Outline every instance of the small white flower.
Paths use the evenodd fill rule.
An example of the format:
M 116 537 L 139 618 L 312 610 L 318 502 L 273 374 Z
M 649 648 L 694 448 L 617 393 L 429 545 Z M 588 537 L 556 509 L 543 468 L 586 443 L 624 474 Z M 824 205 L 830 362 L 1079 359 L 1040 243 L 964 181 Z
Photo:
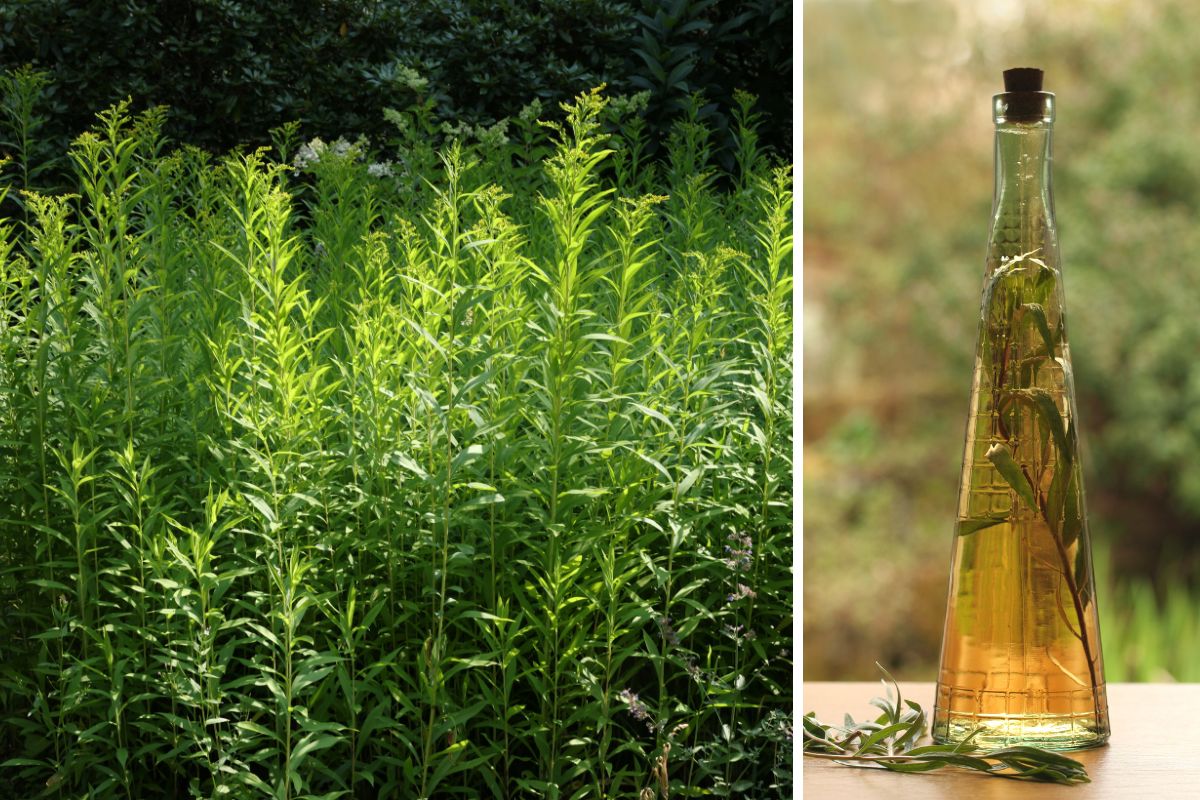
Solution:
M 518 114 L 518 118 L 525 124 L 531 124 L 541 117 L 543 110 L 543 105 L 540 99 L 535 98 L 532 102 L 522 108 Z
M 507 134 L 508 119 L 502 119 L 490 127 L 477 126 L 474 132 L 475 136 L 482 145 L 487 149 L 495 149 L 506 145 L 509 141 Z
M 402 135 L 409 130 L 410 122 L 408 113 L 399 111 L 392 108 L 385 108 L 383 113 L 386 120 L 395 126 Z
M 461 121 L 453 123 L 446 121 L 441 124 L 441 129 L 444 135 L 450 139 L 465 139 L 473 133 L 472 127 L 467 123 Z
M 397 81 L 408 88 L 412 91 L 419 94 L 427 88 L 428 84 L 428 80 L 420 75 L 416 69 L 406 66 L 401 66 L 397 71 Z
M 392 161 L 385 161 L 383 162 L 370 164 L 368 167 L 368 174 L 376 178 L 388 178 L 393 177 Z
M 647 108 L 651 94 L 648 90 L 631 95 L 619 95 L 612 98 L 610 102 L 610 107 L 617 116 L 621 117 L 639 113 Z
M 311 164 L 319 161 L 321 157 L 329 147 L 318 137 L 305 144 L 302 144 L 298 150 L 294 160 L 294 165 L 299 168 L 305 168 Z

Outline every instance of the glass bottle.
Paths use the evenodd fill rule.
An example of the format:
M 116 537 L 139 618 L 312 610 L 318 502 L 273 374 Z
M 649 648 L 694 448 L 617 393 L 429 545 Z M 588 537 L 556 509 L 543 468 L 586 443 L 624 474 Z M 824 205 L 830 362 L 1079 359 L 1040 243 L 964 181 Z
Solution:
M 932 733 L 934 741 L 956 743 L 974 734 L 973 742 L 988 747 L 1023 743 L 1054 749 L 1076 749 L 1102 744 L 1110 732 L 1079 448 L 1077 420 L 1051 184 L 1051 135 L 1054 118 L 1054 94 L 1042 91 L 1042 71 L 1023 68 L 1005 71 L 1005 92 L 994 97 L 995 143 L 995 191 L 952 556 L 951 574 Z

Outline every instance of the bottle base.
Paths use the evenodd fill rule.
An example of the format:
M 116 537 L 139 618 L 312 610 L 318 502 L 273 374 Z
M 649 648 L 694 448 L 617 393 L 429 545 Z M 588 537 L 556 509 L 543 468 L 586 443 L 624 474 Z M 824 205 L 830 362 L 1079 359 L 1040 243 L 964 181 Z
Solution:
M 957 744 L 970 737 L 973 744 L 989 749 L 1020 745 L 1034 746 L 1049 750 L 1064 751 L 1088 749 L 1104 745 L 1111 735 L 1107 725 L 1098 725 L 1095 713 L 1059 715 L 989 715 L 958 713 L 948 713 L 940 709 L 935 714 L 931 733 L 935 744 Z

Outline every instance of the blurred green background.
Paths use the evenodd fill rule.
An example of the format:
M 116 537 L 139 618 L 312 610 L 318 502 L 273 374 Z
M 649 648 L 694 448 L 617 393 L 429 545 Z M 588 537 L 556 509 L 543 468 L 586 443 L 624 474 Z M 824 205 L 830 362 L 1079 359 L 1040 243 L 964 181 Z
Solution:
M 1096 563 L 1107 680 L 1200 680 L 1200 185 L 1200 2 L 1077 1 L 1073 3 L 850 0 L 804 4 L 804 677 L 808 680 L 876 679 L 876 659 L 901 679 L 933 680 L 939 655 L 956 499 L 993 182 L 991 96 L 1002 89 L 1002 69 L 1038 65 L 1057 99 L 1054 182 L 1083 443 L 1088 506 Z

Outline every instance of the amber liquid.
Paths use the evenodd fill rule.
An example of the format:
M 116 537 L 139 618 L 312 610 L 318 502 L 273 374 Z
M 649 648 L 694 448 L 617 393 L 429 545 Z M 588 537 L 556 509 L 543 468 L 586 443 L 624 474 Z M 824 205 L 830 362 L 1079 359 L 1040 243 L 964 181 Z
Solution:
M 968 424 L 941 665 L 932 734 L 939 742 L 959 742 L 969 737 L 978 745 L 993 747 L 1022 743 L 1056 749 L 1086 748 L 1106 741 L 1109 731 L 1097 615 L 1077 442 L 1073 425 L 1074 405 L 1059 272 L 1049 257 L 1025 262 L 997 257 L 984 293 L 984 306 Z M 1012 466 L 1006 477 L 993 456 L 1000 445 L 1012 456 Z M 1014 478 L 1029 489 L 1023 494 L 1014 488 Z M 1031 316 L 1035 305 L 1046 325 Z
M 942 742 L 959 742 L 978 730 L 973 741 L 987 747 L 1020 743 L 1060 749 L 1088 747 L 1101 743 L 1109 735 L 1101 663 L 1094 661 L 1094 679 L 1079 636 L 1076 610 L 1060 570 L 1054 565 L 1060 558 L 1046 523 L 1028 518 L 998 525 L 957 539 L 955 557 L 958 565 L 951 584 L 952 606 L 946 622 L 946 635 L 936 701 L 934 738 Z M 1089 643 L 1100 644 L 1094 599 L 1082 606 Z

